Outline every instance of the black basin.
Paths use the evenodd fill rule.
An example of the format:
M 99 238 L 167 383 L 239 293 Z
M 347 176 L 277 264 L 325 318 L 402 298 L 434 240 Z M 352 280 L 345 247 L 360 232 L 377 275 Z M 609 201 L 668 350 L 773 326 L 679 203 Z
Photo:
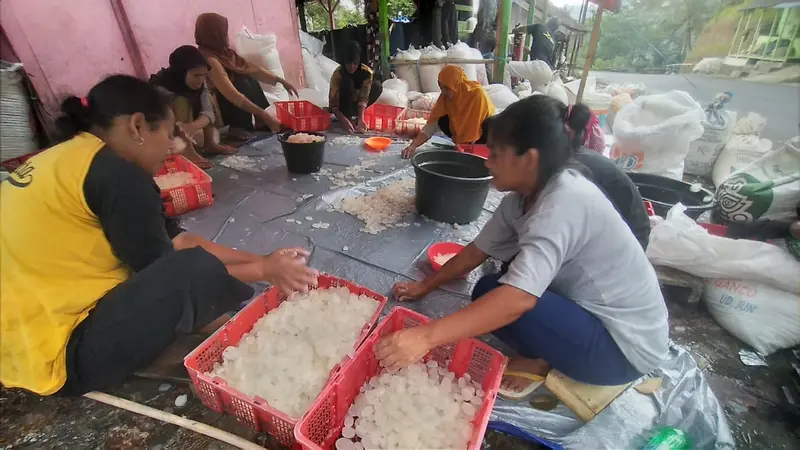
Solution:
M 656 214 L 665 218 L 667 212 L 677 203 L 681 203 L 687 207 L 685 214 L 695 220 L 706 211 L 712 208 L 714 204 L 714 193 L 704 188 L 697 192 L 690 191 L 692 184 L 662 176 L 642 173 L 627 173 L 638 189 L 643 199 L 648 200 L 652 203 Z
M 279 135 L 278 139 L 282 148 L 288 170 L 290 173 L 307 174 L 318 172 L 321 168 L 323 164 L 325 146 L 327 142 L 327 138 L 323 141 L 312 143 L 295 143 L 287 142 L 288 138 L 294 133 L 289 131 Z M 315 135 L 325 137 L 323 134 L 309 132 L 305 132 L 305 134 Z
M 477 156 L 452 150 L 433 150 L 416 153 L 411 160 L 416 176 L 416 208 L 419 213 L 439 222 L 462 224 L 472 222 L 480 215 L 489 190 L 492 178 L 484 164 L 485 160 Z

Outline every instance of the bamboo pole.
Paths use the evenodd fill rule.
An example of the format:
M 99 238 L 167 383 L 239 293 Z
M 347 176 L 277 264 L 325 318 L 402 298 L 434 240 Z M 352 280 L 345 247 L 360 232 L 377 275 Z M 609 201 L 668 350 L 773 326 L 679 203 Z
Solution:
M 756 43 L 758 39 L 760 30 L 760 28 L 764 13 L 764 9 L 761 9 L 758 21 L 755 30 L 753 34 L 753 38 L 751 43 L 747 50 L 748 57 L 750 56 L 753 49 L 753 47 Z
M 748 15 L 748 18 L 745 27 L 745 33 L 749 28 L 749 27 L 752 17 L 754 13 L 751 10 Z M 742 50 L 742 46 L 744 42 L 745 38 L 744 34 L 740 40 L 739 45 L 737 49 L 737 55 L 740 55 Z
M 764 59 L 766 55 L 767 49 L 768 48 L 771 41 L 772 35 L 776 32 L 776 28 L 778 21 L 778 14 L 775 14 L 771 28 L 763 49 L 761 55 L 761 59 Z
M 733 55 L 733 48 L 735 44 L 738 37 L 742 22 L 745 14 L 744 13 L 740 15 L 740 19 L 736 29 L 735 32 L 729 51 L 729 55 Z
M 580 103 L 584 93 L 589 72 L 592 66 L 596 53 L 600 32 L 602 17 L 604 10 L 603 6 L 598 6 L 598 9 L 596 13 L 593 28 L 586 60 L 585 62 L 579 90 L 576 99 L 576 103 Z
M 181 427 L 207 436 L 217 440 L 242 449 L 249 450 L 264 450 L 262 447 L 243 438 L 203 423 L 172 414 L 144 405 L 104 393 L 98 392 L 90 392 L 84 395 L 84 396 L 93 400 L 155 419 Z

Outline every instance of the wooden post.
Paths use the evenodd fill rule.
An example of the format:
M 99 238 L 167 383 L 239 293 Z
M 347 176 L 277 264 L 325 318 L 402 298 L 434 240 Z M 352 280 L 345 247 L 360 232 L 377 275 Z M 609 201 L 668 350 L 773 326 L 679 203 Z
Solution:
M 731 46 L 729 50 L 729 55 L 733 55 L 733 48 L 739 35 L 739 33 L 743 19 L 745 14 L 743 12 L 740 16 L 740 20 L 739 21 L 733 38 L 731 44 Z
M 506 61 L 508 57 L 509 31 L 509 25 L 511 14 L 513 0 L 497 0 L 502 2 L 501 7 L 500 14 L 498 14 L 497 39 L 496 65 L 493 80 L 496 82 L 503 83 Z
M 778 21 L 778 14 L 775 14 L 771 28 L 763 49 L 761 56 L 762 60 L 763 59 L 765 58 L 767 49 L 771 41 L 772 36 L 775 32 Z
M 308 32 L 307 21 L 305 13 L 305 1 L 300 1 L 299 4 L 297 8 L 297 12 L 299 17 L 300 27 L 302 31 L 307 32 Z
M 749 27 L 753 14 L 753 11 L 749 11 L 748 17 L 747 20 L 745 27 L 745 34 Z M 744 42 L 745 38 L 745 35 L 743 35 L 740 40 L 739 45 L 737 48 L 737 55 L 740 55 L 742 50 L 742 46 Z
M 385 78 L 389 78 L 390 74 L 390 66 L 389 62 L 390 50 L 389 22 L 388 13 L 388 0 L 378 0 L 379 12 L 379 29 L 381 45 L 381 60 L 382 76 Z
M 598 9 L 596 13 L 593 28 L 586 60 L 585 62 L 579 90 L 576 99 L 576 103 L 580 103 L 584 93 L 589 72 L 592 66 L 596 53 L 600 32 L 602 17 L 604 10 L 603 6 L 598 6 Z
M 783 8 L 781 14 L 780 12 L 781 17 L 779 21 L 779 26 L 778 26 L 776 43 L 770 56 L 770 60 L 774 61 L 781 37 L 786 25 L 786 13 L 790 10 L 787 8 Z M 789 50 L 787 49 L 787 55 Z
M 753 47 L 757 42 L 759 36 L 760 28 L 764 13 L 764 9 L 761 9 L 758 21 L 755 30 L 753 34 L 753 38 L 751 43 L 747 50 L 748 58 L 751 54 L 752 49 L 753 51 Z

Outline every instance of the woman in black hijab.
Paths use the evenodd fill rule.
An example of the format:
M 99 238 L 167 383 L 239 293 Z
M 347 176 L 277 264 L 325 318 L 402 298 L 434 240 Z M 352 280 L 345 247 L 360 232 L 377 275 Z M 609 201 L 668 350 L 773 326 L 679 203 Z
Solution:
M 175 115 L 179 134 L 186 145 L 184 152 L 189 159 L 203 168 L 210 168 L 211 164 L 196 152 L 193 143 L 200 143 L 205 154 L 210 155 L 235 153 L 236 149 L 216 142 L 218 135 L 215 131 L 216 117 L 213 101 L 205 82 L 209 69 L 208 61 L 195 46 L 185 45 L 176 49 L 169 57 L 169 67 L 161 70 L 149 80 L 173 95 L 171 105 Z
M 365 109 L 379 98 L 382 92 L 381 82 L 373 79 L 373 71 L 366 65 L 361 63 L 361 48 L 358 42 L 352 41 L 345 46 L 341 65 L 333 72 L 330 83 L 329 98 L 329 107 L 348 133 L 365 131 L 364 113 Z

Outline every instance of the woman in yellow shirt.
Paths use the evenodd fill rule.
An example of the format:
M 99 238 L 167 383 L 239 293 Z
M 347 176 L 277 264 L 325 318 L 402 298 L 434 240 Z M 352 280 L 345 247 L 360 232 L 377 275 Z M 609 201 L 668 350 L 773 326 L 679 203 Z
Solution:
M 88 391 L 113 387 L 137 370 L 149 365 L 180 333 L 188 333 L 206 325 L 254 294 L 247 282 L 265 281 L 285 291 L 304 290 L 315 281 L 316 272 L 306 266 L 304 249 L 286 249 L 264 256 L 233 250 L 188 233 L 163 215 L 161 198 L 152 177 L 163 164 L 172 143 L 175 119 L 168 100 L 153 85 L 126 75 L 112 75 L 93 87 L 86 98 L 69 97 L 62 104 L 63 115 L 57 124 L 68 140 L 31 158 L 0 185 L 0 364 L 0 381 L 4 386 L 24 388 L 42 395 L 79 395 Z

